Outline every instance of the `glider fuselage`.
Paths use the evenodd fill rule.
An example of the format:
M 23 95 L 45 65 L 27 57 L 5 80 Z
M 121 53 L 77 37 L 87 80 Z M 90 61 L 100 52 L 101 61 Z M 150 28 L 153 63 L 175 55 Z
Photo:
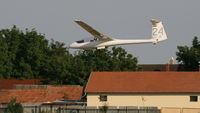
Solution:
M 114 39 L 110 41 L 104 41 L 96 40 L 84 42 L 75 42 L 70 45 L 70 48 L 78 49 L 82 49 L 97 48 L 103 48 L 116 45 L 122 45 L 133 44 L 148 43 L 152 43 L 156 42 L 156 41 L 152 39 L 136 40 L 127 40 L 129 39 L 125 40 L 118 39 Z

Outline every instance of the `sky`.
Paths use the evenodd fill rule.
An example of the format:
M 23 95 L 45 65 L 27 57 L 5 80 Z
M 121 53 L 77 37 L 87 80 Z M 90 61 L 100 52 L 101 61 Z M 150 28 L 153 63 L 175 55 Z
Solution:
M 31 29 L 36 29 L 40 33 L 44 34 L 48 40 L 53 39 L 56 41 L 63 42 L 68 46 L 73 42 L 80 39 L 91 37 L 92 36 L 73 21 L 76 19 L 82 20 L 100 32 L 112 38 L 127 39 L 146 39 L 151 37 L 151 26 L 150 19 L 157 19 L 163 22 L 168 38 L 168 40 L 159 43 L 155 45 L 151 44 L 126 45 L 120 46 L 123 48 L 129 53 L 133 54 L 133 56 L 138 58 L 139 64 L 166 64 L 172 56 L 175 60 L 176 58 L 177 46 L 182 46 L 186 45 L 191 46 L 192 39 L 196 36 L 200 37 L 200 5 L 200 0 L 0 0 L 0 29 L 11 28 L 15 24 L 20 30 Z M 74 49 L 69 51 L 73 53 Z

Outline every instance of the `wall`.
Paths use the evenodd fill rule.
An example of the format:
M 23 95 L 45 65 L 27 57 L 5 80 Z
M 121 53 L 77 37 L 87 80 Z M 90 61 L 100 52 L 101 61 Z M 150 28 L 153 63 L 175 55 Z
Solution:
M 200 113 L 200 108 L 161 108 L 161 113 Z
M 200 106 L 200 101 L 196 102 L 190 102 L 190 95 L 142 95 L 144 96 L 136 95 L 107 95 L 107 102 L 100 102 L 99 97 L 99 95 L 95 95 L 89 94 L 87 96 L 87 106 L 101 106 L 107 104 L 105 105 L 112 106 L 154 106 L 159 108 L 164 107 L 174 107 L 199 108 Z M 200 98 L 198 95 L 198 100 L 200 100 Z
M 90 107 L 75 105 L 76 106 L 72 105 L 73 106 L 69 105 L 55 105 L 51 104 L 53 105 L 48 105 L 32 106 L 26 106 L 22 107 L 24 108 L 24 113 L 101 113 L 105 113 L 105 111 L 103 112 L 101 108 L 98 109 L 97 107 Z M 106 109 L 106 113 L 160 113 L 160 111 L 159 109 L 151 108 L 134 108 L 130 107 L 120 108 L 119 109 L 115 107 L 108 107 L 108 109 Z M 6 108 L 1 108 L 0 106 L 0 113 L 5 113 Z
M 179 108 L 162 108 L 161 111 L 161 113 L 181 113 L 183 111 Z

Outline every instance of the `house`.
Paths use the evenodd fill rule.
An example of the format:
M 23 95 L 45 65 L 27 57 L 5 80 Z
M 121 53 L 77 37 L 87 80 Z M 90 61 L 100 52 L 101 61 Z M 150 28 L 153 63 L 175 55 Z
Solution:
M 87 106 L 101 106 L 105 105 L 112 106 L 149 106 L 161 108 L 162 107 L 178 107 L 195 108 L 199 108 L 200 104 L 200 72 L 92 72 L 88 81 L 85 91 L 87 95 Z

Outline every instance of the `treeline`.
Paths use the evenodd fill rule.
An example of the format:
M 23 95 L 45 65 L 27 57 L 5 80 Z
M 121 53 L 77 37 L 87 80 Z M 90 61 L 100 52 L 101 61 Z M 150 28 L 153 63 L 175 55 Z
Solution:
M 176 51 L 177 58 L 178 63 L 179 61 L 179 71 L 199 71 L 200 61 L 200 40 L 199 42 L 198 37 L 195 36 L 192 42 L 192 46 L 191 47 L 187 46 L 179 46 L 177 47 L 179 51 L 177 53 Z
M 108 49 L 96 50 L 84 50 L 71 54 L 67 49 L 64 43 L 52 40 L 49 42 L 46 38 L 45 40 L 45 35 L 39 33 L 34 29 L 30 30 L 26 29 L 24 32 L 20 30 L 15 26 L 10 29 L 4 29 L 0 30 L 0 78 L 9 79 L 13 78 L 16 79 L 39 78 L 45 79 L 47 84 L 78 84 L 82 85 L 86 83 L 89 76 L 90 72 L 95 71 L 135 71 L 140 69 L 137 66 L 137 58 L 128 53 L 122 48 L 118 48 L 114 47 L 109 51 Z
M 44 79 L 47 84 L 78 84 L 83 85 L 86 83 L 89 76 L 92 71 L 136 71 L 141 70 L 137 65 L 138 61 L 137 58 L 132 55 L 127 53 L 124 49 L 119 47 L 114 47 L 110 49 L 112 50 L 104 49 L 98 50 L 94 49 L 90 50 L 79 50 L 74 53 L 70 53 L 66 47 L 64 43 L 52 40 L 49 42 L 45 37 L 45 35 L 39 33 L 34 29 L 30 30 L 26 29 L 25 31 L 19 30 L 15 25 L 10 29 L 4 29 L 0 30 L 0 79 L 16 79 L 39 78 Z M 176 52 L 177 56 L 177 60 L 180 65 L 179 67 L 179 71 L 198 71 L 200 62 L 200 42 L 197 37 L 194 37 L 191 47 L 185 46 L 178 46 L 178 52 Z

